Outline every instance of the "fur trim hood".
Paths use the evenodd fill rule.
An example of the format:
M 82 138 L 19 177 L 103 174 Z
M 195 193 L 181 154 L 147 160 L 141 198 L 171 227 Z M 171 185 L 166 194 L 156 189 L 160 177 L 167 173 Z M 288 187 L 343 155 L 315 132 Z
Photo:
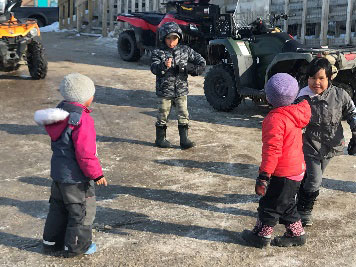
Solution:
M 66 111 L 62 109 L 58 108 L 49 108 L 47 109 L 39 110 L 35 112 L 34 117 L 35 122 L 39 125 L 45 126 L 45 129 L 50 137 L 52 141 L 56 141 L 61 135 L 64 129 L 67 127 L 69 118 L 69 113 Z
M 62 109 L 58 108 L 49 108 L 47 109 L 39 110 L 35 112 L 34 117 L 35 122 L 39 125 L 44 125 L 42 126 L 53 124 L 66 119 L 69 115 L 70 114 L 66 111 Z

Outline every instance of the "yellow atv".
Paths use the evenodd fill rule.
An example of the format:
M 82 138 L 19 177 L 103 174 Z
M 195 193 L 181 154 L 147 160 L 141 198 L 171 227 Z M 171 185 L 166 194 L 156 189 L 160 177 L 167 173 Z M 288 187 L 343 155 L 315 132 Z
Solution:
M 17 70 L 21 64 L 25 64 L 27 63 L 30 74 L 33 79 L 42 79 L 46 77 L 47 71 L 47 61 L 45 57 L 44 50 L 41 41 L 40 32 L 36 19 L 25 19 L 17 20 L 12 12 L 10 12 L 13 7 L 21 6 L 22 0 L 0 0 L 0 71 L 7 72 Z

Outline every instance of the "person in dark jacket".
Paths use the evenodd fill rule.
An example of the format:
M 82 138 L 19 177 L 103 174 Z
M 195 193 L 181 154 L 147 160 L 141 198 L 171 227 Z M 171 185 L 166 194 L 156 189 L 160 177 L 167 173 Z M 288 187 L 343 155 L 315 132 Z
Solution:
M 262 124 L 262 161 L 259 170 L 259 175 L 256 181 L 255 190 L 257 194 L 262 196 L 259 202 L 258 213 L 258 218 L 255 226 L 252 231 L 246 230 L 242 233 L 243 239 L 253 246 L 260 248 L 264 248 L 272 242 L 273 245 L 285 247 L 290 246 L 304 245 L 306 241 L 306 236 L 302 224 L 301 219 L 297 211 L 296 200 L 297 193 L 306 168 L 303 155 L 302 145 L 302 129 L 308 124 L 311 114 L 311 110 L 307 101 L 303 101 L 297 104 L 292 104 L 296 98 L 299 88 L 297 80 L 287 73 L 277 73 L 270 78 L 266 84 L 265 89 L 267 100 L 273 107 L 264 120 Z M 271 242 L 271 236 L 275 226 L 278 222 L 285 225 L 286 231 L 283 236 L 277 236 Z
M 198 53 L 188 46 L 179 44 L 183 37 L 183 35 L 179 25 L 174 22 L 167 22 L 160 27 L 158 32 L 159 40 L 159 47 L 152 52 L 151 61 L 152 59 L 151 68 L 152 73 L 156 75 L 156 94 L 158 97 L 158 113 L 156 125 L 156 139 L 155 143 L 158 147 L 165 148 L 171 147 L 170 142 L 166 138 L 167 123 L 172 104 L 175 106 L 178 116 L 178 127 L 180 138 L 180 145 L 182 149 L 187 149 L 195 146 L 194 142 L 190 141 L 188 137 L 189 117 L 187 106 L 188 84 L 187 80 L 188 74 L 195 76 L 202 74 L 206 65 L 205 59 Z
M 331 158 L 337 155 L 343 154 L 345 142 L 341 122 L 344 118 L 350 126 L 352 137 L 348 146 L 348 154 L 352 155 L 356 155 L 356 109 L 354 103 L 348 93 L 341 88 L 335 87 L 331 83 L 333 73 L 330 62 L 325 58 L 315 58 L 310 63 L 308 71 L 308 86 L 301 89 L 297 99 L 307 99 L 312 109 L 312 117 L 303 135 L 303 149 L 307 170 L 298 194 L 298 209 L 304 226 L 312 226 L 312 211 L 321 186 L 323 173 Z
M 36 111 L 34 117 L 37 124 L 44 126 L 51 139 L 51 147 L 53 152 L 51 160 L 51 177 L 53 181 L 51 187 L 50 206 L 43 233 L 43 246 L 46 251 L 59 251 L 64 250 L 65 256 L 69 257 L 84 254 L 93 254 L 96 250 L 96 244 L 92 242 L 92 224 L 95 218 L 96 206 L 94 182 L 98 185 L 107 185 L 97 154 L 96 143 L 96 133 L 93 120 L 88 109 L 94 99 L 95 87 L 93 81 L 86 76 L 75 72 L 64 77 L 60 85 L 60 92 L 64 99 L 56 108 L 45 109 Z

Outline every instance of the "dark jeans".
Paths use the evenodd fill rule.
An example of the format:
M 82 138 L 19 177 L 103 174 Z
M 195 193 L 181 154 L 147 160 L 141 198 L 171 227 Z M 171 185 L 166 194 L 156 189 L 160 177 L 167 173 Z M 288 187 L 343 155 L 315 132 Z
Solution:
M 274 227 L 278 222 L 282 224 L 287 225 L 296 222 L 300 220 L 300 216 L 297 211 L 296 202 L 296 195 L 300 187 L 300 183 L 283 177 L 278 177 L 272 176 L 265 196 L 260 199 L 259 204 L 258 212 L 259 220 L 264 224 Z
M 70 184 L 66 183 L 53 182 L 51 187 L 50 206 L 44 229 L 43 240 L 50 243 L 55 243 L 55 246 L 65 246 L 69 253 L 77 254 L 81 254 L 87 251 L 92 242 L 92 225 L 95 217 L 96 209 L 95 190 L 93 181 L 85 183 Z

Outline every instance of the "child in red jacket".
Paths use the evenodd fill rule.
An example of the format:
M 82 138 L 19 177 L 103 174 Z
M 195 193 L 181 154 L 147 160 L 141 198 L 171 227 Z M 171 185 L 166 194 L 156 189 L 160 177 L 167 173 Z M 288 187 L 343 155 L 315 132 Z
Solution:
M 51 176 L 53 180 L 51 188 L 50 206 L 43 233 L 43 246 L 46 251 L 59 251 L 64 250 L 65 256 L 69 257 L 84 254 L 93 254 L 96 250 L 96 244 L 92 242 L 92 224 L 95 218 L 96 206 L 94 182 L 98 185 L 107 185 L 96 151 L 96 133 L 94 125 L 94 121 L 90 115 L 91 110 L 88 109 L 94 99 L 95 85 L 91 79 L 78 73 L 72 73 L 64 77 L 60 85 L 60 92 L 64 99 L 56 108 L 45 109 L 36 111 L 34 118 L 37 123 L 44 126 L 51 139 L 51 147 L 53 152 L 51 160 Z
M 286 231 L 284 235 L 276 238 L 272 241 L 272 245 L 281 246 L 292 246 L 305 244 L 306 238 L 296 206 L 296 196 L 305 171 L 305 165 L 302 147 L 302 130 L 309 122 L 311 115 L 311 110 L 307 101 L 303 101 L 297 104 L 292 104 L 297 96 L 299 90 L 298 83 L 293 77 L 285 73 L 279 73 L 272 76 L 267 83 L 265 89 L 267 100 L 273 107 L 262 123 L 262 161 L 259 170 L 259 175 L 256 181 L 255 192 L 262 197 L 259 202 L 258 217 L 256 225 L 252 231 L 245 230 L 242 234 L 243 239 L 253 246 L 261 248 L 268 246 L 271 242 L 271 236 L 274 227 L 278 222 L 285 225 Z

